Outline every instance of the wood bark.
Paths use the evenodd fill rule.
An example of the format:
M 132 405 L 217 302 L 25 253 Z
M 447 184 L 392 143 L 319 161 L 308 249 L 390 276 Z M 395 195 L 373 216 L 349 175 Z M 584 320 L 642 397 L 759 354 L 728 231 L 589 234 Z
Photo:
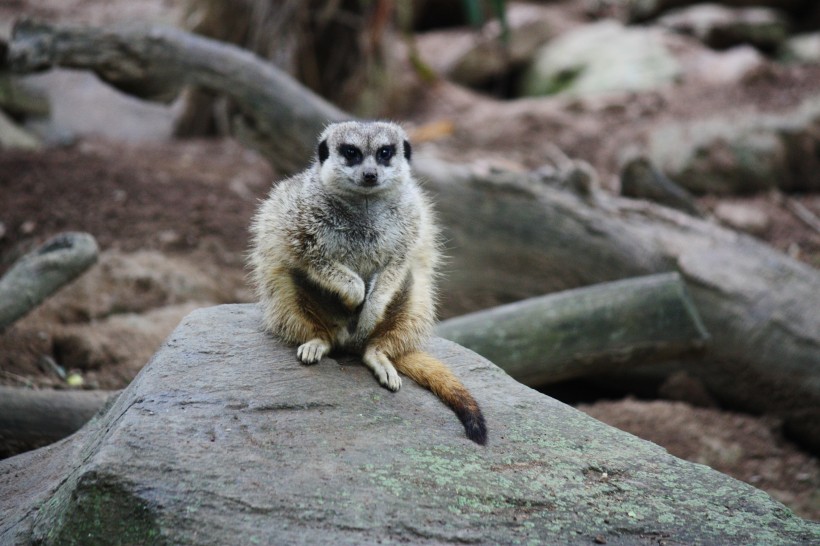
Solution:
M 668 273 L 591 286 L 529 299 L 449 319 L 437 325 L 436 334 L 471 349 L 493 362 L 519 381 L 531 385 L 543 385 L 577 377 L 617 372 L 627 368 L 691 354 L 705 346 L 708 336 L 678 273 Z
M 623 166 L 620 173 L 621 195 L 632 198 L 644 199 L 658 203 L 668 207 L 677 209 L 694 216 L 701 217 L 705 216 L 690 193 L 666 176 L 645 157 L 639 156 L 627 161 Z
M 36 390 L 0 386 L 0 445 L 5 450 L 0 456 L 8 456 L 52 443 L 65 437 L 80 429 L 116 393 L 105 391 L 70 391 Z
M 68 232 L 53 237 L 36 250 L 25 256 L 15 263 L 0 280 L 0 331 L 22 317 L 63 286 L 77 277 L 97 261 L 98 246 L 91 234 Z
M 450 316 L 563 289 L 660 272 L 679 271 L 713 339 L 697 369 L 690 368 L 722 402 L 751 411 L 777 413 L 800 439 L 820 450 L 820 282 L 820 272 L 748 237 L 658 205 L 609 196 L 590 187 L 583 193 L 568 191 L 534 174 L 483 172 L 419 155 L 415 168 L 438 203 L 450 255 L 442 295 L 444 315 Z M 242 105 L 250 138 L 283 173 L 303 168 L 311 155 L 315 136 L 325 123 L 349 117 L 267 64 L 238 49 L 174 30 L 103 30 L 54 27 L 29 23 L 17 25 L 9 49 L 9 64 L 14 70 L 25 72 L 59 65 L 93 70 L 104 79 L 133 90 L 146 81 L 193 83 L 228 95 Z

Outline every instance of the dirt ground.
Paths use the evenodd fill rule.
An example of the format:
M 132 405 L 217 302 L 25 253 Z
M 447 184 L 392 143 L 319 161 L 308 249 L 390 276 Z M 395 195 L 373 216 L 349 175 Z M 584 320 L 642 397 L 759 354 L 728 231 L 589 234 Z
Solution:
M 84 351 L 103 355 L 102 362 L 77 368 L 86 388 L 124 388 L 180 317 L 197 305 L 252 301 L 243 270 L 249 220 L 276 175 L 262 158 L 229 139 L 125 143 L 99 137 L 85 136 L 69 146 L 37 151 L 0 150 L 0 275 L 18 257 L 52 235 L 65 230 L 86 231 L 95 236 L 103 252 L 95 279 L 77 282 L 0 336 L 0 381 L 2 385 L 65 388 L 65 382 L 43 363 L 44 355 L 56 359 L 71 371 L 71 355 Z M 673 455 L 705 464 L 764 489 L 804 517 L 820 520 L 820 461 L 783 438 L 778 421 L 674 402 L 626 399 L 583 405 L 581 409 L 601 420 L 666 447 Z M 701 205 L 712 211 L 722 202 L 741 203 L 764 211 L 770 224 L 757 235 L 780 249 L 816 267 L 820 262 L 820 235 L 799 219 L 773 195 L 725 198 L 702 197 Z M 97 12 L 92 1 L 73 1 L 57 7 L 54 2 L 0 2 L 0 19 L 27 8 L 40 15 L 56 17 L 73 8 L 80 19 L 105 21 L 122 16 L 114 11 Z M 500 127 L 491 143 L 461 138 L 464 148 L 500 151 L 501 144 L 511 149 L 527 147 L 530 134 Z M 564 128 L 556 127 L 556 141 L 567 149 L 594 149 L 597 141 L 571 136 Z M 89 348 L 75 343 L 77 327 L 107 332 L 108 338 Z M 418 124 L 441 117 L 442 102 L 418 107 Z M 168 2 L 142 2 L 144 12 L 156 19 L 168 16 Z M 793 195 L 793 199 L 820 215 L 820 195 Z M 138 349 L 133 348 L 135 332 L 145 330 Z M 535 155 L 518 158 L 526 165 Z

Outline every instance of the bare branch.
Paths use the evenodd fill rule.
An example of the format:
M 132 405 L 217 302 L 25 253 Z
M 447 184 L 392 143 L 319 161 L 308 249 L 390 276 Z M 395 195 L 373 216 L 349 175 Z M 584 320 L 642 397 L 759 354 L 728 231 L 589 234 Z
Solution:
M 26 314 L 63 286 L 77 277 L 97 261 L 98 247 L 96 241 L 91 235 L 84 233 L 67 232 L 53 237 L 36 250 L 20 259 L 0 280 L 0 331 Z

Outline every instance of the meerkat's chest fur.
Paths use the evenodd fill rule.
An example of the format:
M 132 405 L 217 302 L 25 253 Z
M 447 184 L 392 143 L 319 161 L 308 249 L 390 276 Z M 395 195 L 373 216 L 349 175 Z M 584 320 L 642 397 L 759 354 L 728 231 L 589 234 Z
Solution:
M 301 217 L 294 224 L 295 228 L 303 232 L 294 237 L 302 242 L 305 259 L 311 259 L 317 256 L 342 263 L 360 275 L 365 280 L 382 270 L 391 261 L 400 261 L 406 258 L 418 234 L 419 212 L 415 202 L 395 196 L 374 196 L 368 199 L 356 199 L 346 200 L 338 196 L 323 194 L 306 196 L 303 206 L 297 207 Z

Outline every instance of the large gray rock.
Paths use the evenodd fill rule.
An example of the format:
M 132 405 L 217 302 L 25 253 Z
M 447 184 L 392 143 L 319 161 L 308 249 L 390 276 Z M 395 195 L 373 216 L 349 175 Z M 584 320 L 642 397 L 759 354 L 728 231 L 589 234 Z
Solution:
M 796 35 L 788 39 L 781 48 L 780 55 L 784 60 L 799 63 L 820 63 L 820 32 L 809 33 Z
M 814 151 L 820 143 L 820 95 L 806 98 L 798 107 L 782 112 L 760 112 L 753 109 L 730 116 L 686 121 L 670 121 L 655 128 L 647 139 L 649 143 L 648 157 L 670 177 L 690 191 L 697 193 L 736 194 L 768 190 L 776 187 L 788 191 L 817 191 L 820 187 L 820 179 L 817 175 L 820 165 L 820 157 Z
M 624 0 L 623 4 L 625 8 L 630 21 L 645 21 L 671 9 L 701 3 L 700 0 Z M 731 7 L 749 7 L 756 6 L 772 8 L 787 12 L 798 12 L 806 5 L 806 0 L 721 0 L 721 4 Z
M 626 27 L 614 20 L 605 20 L 575 29 L 546 44 L 538 53 L 522 78 L 521 94 L 530 96 L 558 94 L 572 96 L 581 96 L 612 92 L 650 90 L 671 82 L 681 76 L 681 66 L 666 46 L 661 29 Z
M 786 38 L 788 33 L 788 23 L 785 16 L 779 11 L 767 8 L 731 8 L 717 4 L 701 4 L 670 11 L 658 20 L 658 24 L 669 29 L 691 35 L 711 47 L 722 49 L 746 43 L 767 51 L 775 51 Z
M 807 544 L 820 542 L 820 524 L 804 521 L 760 491 L 707 468 L 671 457 L 660 447 L 607 426 L 518 383 L 489 362 L 447 341 L 432 340 L 429 349 L 453 368 L 482 404 L 490 429 L 490 444 L 483 449 L 466 439 L 456 417 L 428 392 L 407 381 L 396 395 L 383 390 L 355 358 L 342 358 L 307 367 L 298 363 L 292 348 L 284 347 L 260 331 L 260 314 L 254 305 L 231 305 L 199 310 L 188 316 L 138 377 L 103 414 L 64 442 L 0 462 L 0 544 L 335 544 L 448 543 L 655 544 L 659 541 L 690 544 Z

